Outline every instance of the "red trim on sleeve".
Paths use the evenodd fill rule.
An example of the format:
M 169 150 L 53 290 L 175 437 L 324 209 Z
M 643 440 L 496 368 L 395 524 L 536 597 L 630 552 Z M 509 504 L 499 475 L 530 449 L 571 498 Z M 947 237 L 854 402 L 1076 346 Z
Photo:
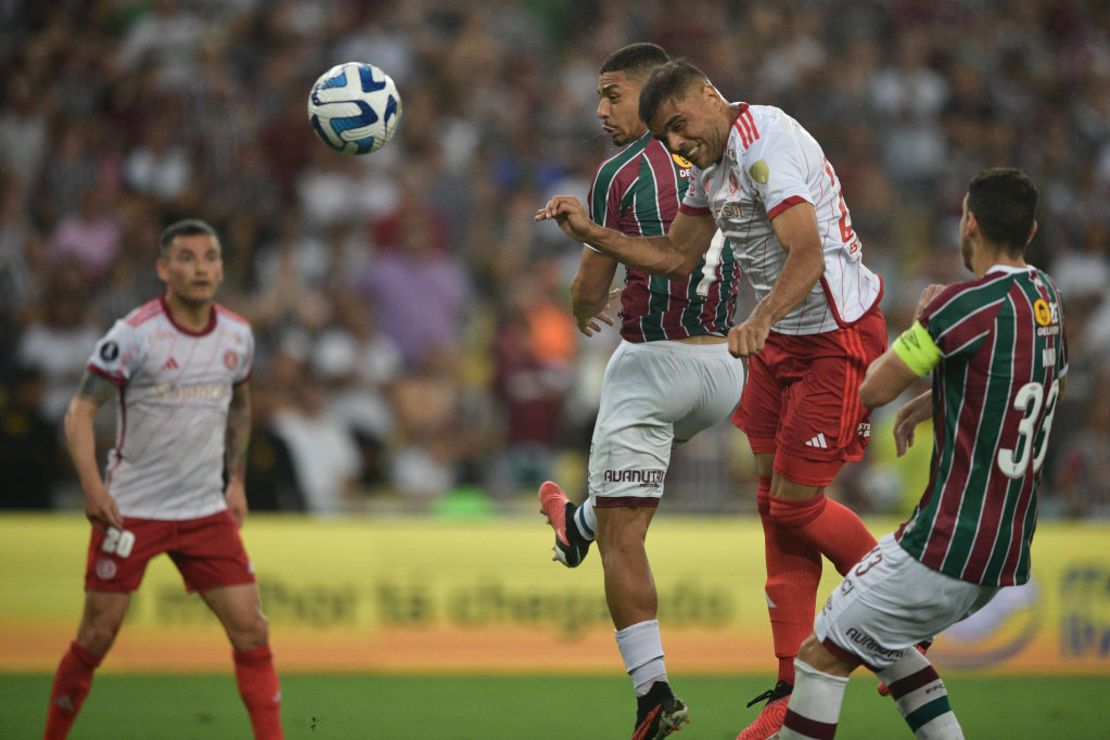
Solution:
M 692 216 L 705 216 L 710 215 L 710 208 L 700 208 L 689 206 L 682 202 L 679 207 L 679 212 Z
M 111 374 L 99 367 L 90 363 L 86 365 L 86 370 L 107 380 L 118 386 L 125 385 L 127 381 L 124 377 Z
M 785 199 L 772 208 L 768 210 L 768 217 L 771 221 L 778 215 L 792 207 L 800 203 L 809 203 L 806 199 L 800 196 L 790 196 Z

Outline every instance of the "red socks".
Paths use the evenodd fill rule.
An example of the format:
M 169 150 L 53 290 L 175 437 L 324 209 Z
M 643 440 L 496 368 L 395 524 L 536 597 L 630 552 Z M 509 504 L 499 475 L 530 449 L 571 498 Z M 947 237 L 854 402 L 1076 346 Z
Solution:
M 236 679 L 240 694 L 249 713 L 256 740 L 281 740 L 283 736 L 280 720 L 280 687 L 268 644 L 251 650 L 233 652 Z M 100 664 L 103 657 L 91 653 L 73 640 L 62 658 L 54 678 L 47 718 L 44 740 L 65 740 L 80 709 L 90 689 L 94 671 Z
M 794 660 L 801 642 L 812 632 L 816 597 L 822 569 L 822 555 L 828 558 L 842 575 L 875 545 L 875 541 L 855 512 L 821 494 L 809 500 L 795 501 L 770 496 L 771 478 L 760 476 L 757 503 L 764 531 L 767 580 L 765 586 L 775 651 L 778 662 L 778 680 L 794 683 Z
M 91 687 L 94 670 L 99 666 L 103 657 L 92 653 L 73 640 L 60 662 L 54 678 L 44 735 L 45 740 L 61 740 L 66 738 Z
M 280 720 L 280 707 L 281 697 L 279 681 L 273 665 L 272 654 L 267 644 L 247 651 L 233 651 L 236 679 L 240 695 L 248 711 L 256 740 L 281 740 L 283 736 Z
M 776 522 L 772 514 L 773 499 L 770 495 L 771 478 L 760 476 L 757 500 L 765 536 L 765 557 L 767 576 L 765 588 L 775 653 L 778 660 L 778 680 L 794 684 L 794 660 L 801 642 L 812 631 L 816 594 L 822 570 L 821 552 L 811 544 L 796 536 L 792 529 Z
M 773 520 L 780 525 L 789 528 L 798 536 L 814 546 L 833 563 L 838 572 L 842 575 L 876 545 L 876 541 L 854 512 L 837 502 L 820 494 L 812 499 L 795 501 L 774 497 L 770 497 L 770 513 Z

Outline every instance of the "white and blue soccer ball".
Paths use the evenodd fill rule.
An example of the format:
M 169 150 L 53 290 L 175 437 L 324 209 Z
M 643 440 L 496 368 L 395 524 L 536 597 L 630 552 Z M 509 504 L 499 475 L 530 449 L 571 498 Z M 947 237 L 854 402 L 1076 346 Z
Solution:
M 402 102 L 393 80 L 375 65 L 357 62 L 348 62 L 334 66 L 318 78 L 311 90 L 308 100 L 308 118 L 317 137 L 335 151 L 349 155 L 360 155 L 376 151 L 386 144 L 395 134 L 402 112 Z

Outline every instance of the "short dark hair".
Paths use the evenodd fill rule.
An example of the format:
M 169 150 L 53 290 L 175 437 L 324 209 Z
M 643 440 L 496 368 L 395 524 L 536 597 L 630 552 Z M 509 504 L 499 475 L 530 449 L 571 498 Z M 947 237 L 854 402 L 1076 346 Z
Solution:
M 624 72 L 630 76 L 640 78 L 647 77 L 654 69 L 670 61 L 670 57 L 664 49 L 656 44 L 648 42 L 637 42 L 625 46 L 609 54 L 604 61 L 600 69 L 601 74 L 612 72 Z
M 213 227 L 203 220 L 195 218 L 190 218 L 178 221 L 166 227 L 162 232 L 160 238 L 160 256 L 165 256 L 174 239 L 180 236 L 187 236 L 208 235 L 219 241 L 217 233 Z
M 696 84 L 700 85 L 708 82 L 708 78 L 699 68 L 683 59 L 678 59 L 666 63 L 656 69 L 641 91 L 639 103 L 639 115 L 641 120 L 645 122 L 652 120 L 664 100 L 672 98 L 682 100 L 691 86 Z
M 1038 200 L 1038 190 L 1029 177 L 1017 168 L 991 168 L 980 172 L 968 183 L 967 210 L 974 215 L 985 238 L 991 243 L 1004 248 L 1009 254 L 1017 256 L 1023 253 L 1035 219 Z

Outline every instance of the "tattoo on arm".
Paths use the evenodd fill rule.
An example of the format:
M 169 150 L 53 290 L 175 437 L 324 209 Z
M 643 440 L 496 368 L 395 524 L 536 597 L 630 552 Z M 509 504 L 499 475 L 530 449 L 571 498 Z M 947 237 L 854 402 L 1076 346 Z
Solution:
M 93 402 L 98 408 L 110 399 L 118 390 L 118 386 L 110 381 L 96 374 L 86 370 L 83 374 L 76 394 Z
M 233 393 L 228 413 L 225 441 L 225 462 L 229 479 L 245 480 L 247 453 L 249 449 L 251 414 L 249 383 L 244 382 L 234 386 Z

